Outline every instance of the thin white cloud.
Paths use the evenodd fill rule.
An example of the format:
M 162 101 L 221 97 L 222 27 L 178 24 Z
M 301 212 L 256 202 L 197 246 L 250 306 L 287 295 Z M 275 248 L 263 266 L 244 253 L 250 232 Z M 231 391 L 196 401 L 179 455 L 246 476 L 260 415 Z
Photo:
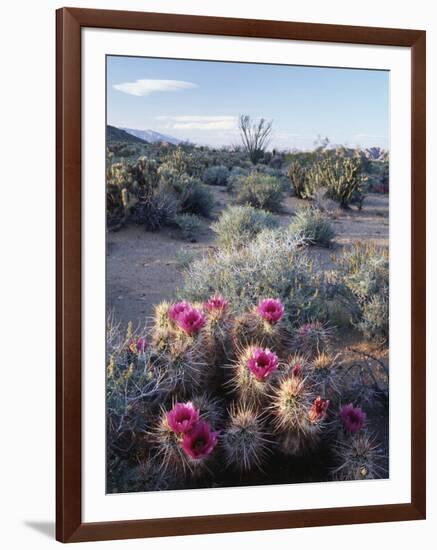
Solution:
M 173 92 L 186 89 L 191 89 L 199 87 L 195 83 L 177 80 L 140 79 L 133 82 L 127 82 L 113 85 L 113 89 L 130 95 L 139 96 L 147 96 L 156 92 Z
M 236 128 L 237 123 L 237 119 L 235 116 L 223 115 L 219 116 L 199 115 L 180 115 L 178 116 L 157 116 L 156 120 L 164 120 L 169 122 L 169 128 L 184 130 L 230 130 Z

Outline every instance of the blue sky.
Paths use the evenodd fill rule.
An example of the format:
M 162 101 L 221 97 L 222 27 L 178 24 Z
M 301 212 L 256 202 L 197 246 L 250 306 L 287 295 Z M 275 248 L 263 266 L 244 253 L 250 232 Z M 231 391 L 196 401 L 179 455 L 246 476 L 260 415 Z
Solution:
M 385 71 L 219 62 L 179 60 L 111 56 L 107 58 L 107 120 L 110 125 L 140 129 L 150 129 L 200 144 L 219 146 L 239 143 L 237 120 L 240 114 L 247 114 L 256 119 L 262 117 L 273 120 L 273 134 L 270 146 L 282 149 L 310 149 L 318 136 L 329 137 L 331 143 L 362 147 L 377 146 L 388 148 L 389 142 L 389 73 Z

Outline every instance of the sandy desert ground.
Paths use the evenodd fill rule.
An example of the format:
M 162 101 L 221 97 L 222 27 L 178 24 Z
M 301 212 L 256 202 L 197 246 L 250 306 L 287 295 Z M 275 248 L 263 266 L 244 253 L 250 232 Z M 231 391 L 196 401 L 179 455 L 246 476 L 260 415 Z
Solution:
M 128 226 L 117 232 L 108 232 L 107 237 L 107 308 L 122 325 L 130 321 L 135 325 L 143 323 L 145 319 L 153 313 L 153 305 L 165 299 L 171 299 L 175 291 L 183 283 L 182 263 L 215 247 L 215 235 L 210 226 L 230 200 L 230 196 L 224 188 L 209 187 L 215 193 L 216 205 L 211 220 L 205 220 L 196 242 L 190 243 L 180 240 L 176 230 L 168 229 L 157 232 L 146 232 L 141 226 Z M 346 211 L 339 209 L 331 220 L 337 234 L 331 249 L 312 247 L 310 252 L 322 268 L 330 268 L 332 254 L 357 241 L 369 241 L 388 247 L 389 227 L 389 195 L 371 194 L 366 197 L 362 211 L 354 207 Z M 284 211 L 277 215 L 280 225 L 286 227 L 290 222 L 297 207 L 304 202 L 293 197 L 287 197 L 284 202 Z

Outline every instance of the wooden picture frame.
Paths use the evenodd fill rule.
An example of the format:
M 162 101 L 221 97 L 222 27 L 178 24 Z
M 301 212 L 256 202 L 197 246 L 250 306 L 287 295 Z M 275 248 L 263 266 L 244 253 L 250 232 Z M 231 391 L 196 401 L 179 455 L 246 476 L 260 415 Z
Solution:
M 426 506 L 425 419 L 425 190 L 425 80 L 426 36 L 424 31 L 241 19 L 68 8 L 61 8 L 56 13 L 57 39 L 57 151 L 57 444 L 56 539 L 63 542 L 70 542 L 226 532 L 425 519 Z M 82 489 L 81 464 L 81 295 L 81 31 L 83 27 L 106 28 L 293 40 L 406 47 L 411 49 L 412 63 L 412 213 L 412 294 L 411 421 L 412 429 L 411 452 L 411 502 L 353 507 L 205 516 L 185 518 L 169 518 L 83 524 L 81 510 Z

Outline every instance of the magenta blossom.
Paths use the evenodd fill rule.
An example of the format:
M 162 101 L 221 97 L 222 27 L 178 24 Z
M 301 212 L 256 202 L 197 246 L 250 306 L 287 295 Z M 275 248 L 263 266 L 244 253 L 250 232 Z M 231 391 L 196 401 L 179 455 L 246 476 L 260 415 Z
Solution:
M 147 348 L 148 345 L 146 339 L 143 337 L 139 337 L 137 340 L 136 344 L 136 348 L 139 353 L 144 353 Z
M 275 324 L 283 317 L 284 313 L 284 307 L 280 300 L 276 299 L 264 299 L 258 304 L 257 311 L 260 316 L 270 324 Z
M 193 335 L 200 331 L 206 322 L 204 315 L 197 309 L 191 307 L 186 309 L 180 313 L 176 320 L 177 325 L 186 333 L 189 335 Z
M 182 448 L 187 455 L 193 459 L 201 459 L 211 454 L 216 446 L 218 438 L 218 433 L 212 431 L 210 424 L 204 421 L 199 420 L 190 431 L 184 434 L 182 441 Z
M 224 297 L 220 295 L 217 295 L 212 297 L 204 304 L 206 309 L 210 312 L 214 311 L 215 310 L 220 311 L 224 311 L 226 310 L 228 306 L 228 302 Z
M 247 363 L 248 368 L 256 378 L 257 380 L 262 381 L 266 380 L 271 373 L 277 369 L 278 365 L 278 358 L 276 354 L 272 352 L 268 349 L 256 348 L 249 359 Z
M 301 375 L 303 368 L 303 367 L 301 363 L 296 363 L 292 369 L 292 376 L 297 377 L 298 377 Z
M 146 339 L 143 337 L 139 337 L 135 340 L 134 338 L 130 338 L 128 342 L 128 349 L 133 353 L 137 352 L 138 353 L 144 353 L 148 346 Z
M 306 337 L 310 335 L 315 332 L 319 331 L 322 329 L 322 325 L 320 322 L 316 321 L 317 322 L 303 324 L 298 328 L 298 332 L 299 336 L 304 337 Z
M 170 412 L 168 412 L 166 416 L 168 424 L 173 431 L 178 434 L 182 434 L 187 432 L 192 429 L 199 420 L 199 412 L 190 401 L 187 403 L 176 403 Z
M 313 330 L 314 326 L 312 323 L 308 323 L 303 325 L 298 329 L 298 334 L 301 336 L 306 336 Z
M 367 416 L 365 412 L 361 408 L 352 406 L 354 404 L 349 404 L 342 407 L 340 412 L 340 416 L 344 426 L 349 432 L 354 433 L 360 430 L 363 426 L 366 420 Z
M 191 306 L 188 302 L 184 301 L 183 301 L 173 304 L 169 309 L 168 314 L 170 318 L 174 321 L 176 321 L 183 312 L 191 308 Z
M 318 396 L 313 403 L 309 411 L 309 420 L 314 423 L 318 422 L 324 419 L 330 402 L 329 400 L 325 400 Z

